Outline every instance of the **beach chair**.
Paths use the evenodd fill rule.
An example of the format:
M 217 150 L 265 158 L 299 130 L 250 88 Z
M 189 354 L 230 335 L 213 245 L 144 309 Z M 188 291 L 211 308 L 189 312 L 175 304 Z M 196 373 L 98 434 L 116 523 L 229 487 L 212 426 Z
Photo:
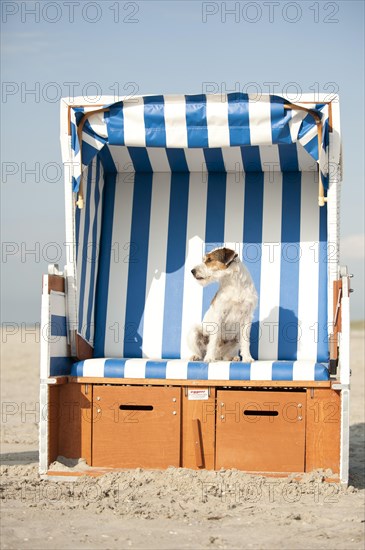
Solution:
M 40 474 L 51 475 L 50 464 L 60 456 L 72 459 L 84 458 L 93 472 L 117 468 L 166 468 L 170 466 L 203 469 L 233 468 L 275 476 L 324 469 L 328 479 L 348 482 L 349 415 L 349 275 L 339 262 L 339 228 L 341 165 L 339 98 L 305 95 L 295 104 L 282 96 L 232 93 L 220 95 L 151 96 L 120 98 L 104 97 L 93 105 L 69 98 L 61 101 L 61 142 L 65 176 L 66 244 L 68 259 L 63 273 L 54 265 L 43 278 L 41 368 Z M 208 364 L 191 360 L 186 337 L 191 326 L 201 322 L 217 288 L 213 285 L 201 288 L 190 273 L 205 253 L 222 246 L 234 249 L 249 270 L 259 296 L 249 341 L 253 363 L 219 361 Z

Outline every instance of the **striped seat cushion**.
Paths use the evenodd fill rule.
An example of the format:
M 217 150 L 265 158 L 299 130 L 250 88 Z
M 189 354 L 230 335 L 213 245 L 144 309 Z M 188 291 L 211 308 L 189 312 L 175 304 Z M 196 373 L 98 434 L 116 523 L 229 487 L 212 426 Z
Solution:
M 256 361 L 251 364 L 247 363 L 221 361 L 213 363 L 194 362 L 175 360 L 120 359 L 110 358 L 92 359 L 74 363 L 71 372 L 71 376 L 84 377 L 129 378 L 148 379 L 203 380 L 220 380 L 224 381 L 235 380 L 255 380 L 266 381 L 270 380 L 299 381 L 323 381 L 329 379 L 329 372 L 326 364 L 309 361 Z

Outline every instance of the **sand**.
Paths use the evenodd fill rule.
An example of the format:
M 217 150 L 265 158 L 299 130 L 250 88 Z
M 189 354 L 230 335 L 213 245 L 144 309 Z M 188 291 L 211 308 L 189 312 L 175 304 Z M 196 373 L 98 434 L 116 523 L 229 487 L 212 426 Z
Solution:
M 82 476 L 77 481 L 51 482 L 39 479 L 37 467 L 38 455 L 38 376 L 39 346 L 36 335 L 29 334 L 22 338 L 20 333 L 8 338 L 1 351 L 2 383 L 1 389 L 2 409 L 1 442 L 2 478 L 1 501 L 2 516 L 1 549 L 99 549 L 134 549 L 239 549 L 323 549 L 350 550 L 364 547 L 364 505 L 365 487 L 364 464 L 364 331 L 357 330 L 352 333 L 351 455 L 349 488 L 322 481 L 329 472 L 316 472 L 306 475 L 300 483 L 292 479 L 267 479 L 233 470 L 215 472 L 170 468 L 165 471 L 148 471 L 140 469 L 108 474 L 95 479 Z M 66 463 L 60 458 L 54 469 L 87 468 L 85 464 Z

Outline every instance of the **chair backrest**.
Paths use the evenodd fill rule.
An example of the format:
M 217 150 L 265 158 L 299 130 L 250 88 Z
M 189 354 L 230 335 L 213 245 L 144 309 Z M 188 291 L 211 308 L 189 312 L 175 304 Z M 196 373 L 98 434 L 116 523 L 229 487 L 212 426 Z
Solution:
M 93 342 L 95 357 L 187 358 L 191 355 L 187 345 L 187 334 L 192 324 L 201 322 L 217 287 L 201 288 L 189 272 L 200 261 L 205 251 L 224 245 L 236 249 L 251 274 L 259 296 L 251 336 L 251 353 L 255 359 L 286 360 L 306 359 L 324 361 L 328 360 L 327 325 L 327 236 L 326 207 L 319 209 L 317 201 L 317 183 L 314 172 L 211 172 L 207 173 L 169 172 L 103 173 L 98 160 L 94 162 L 85 199 L 93 213 L 88 223 L 86 209 L 79 214 L 76 226 L 80 242 L 78 253 L 79 277 L 79 331 Z M 94 261 L 85 257 L 85 241 Z

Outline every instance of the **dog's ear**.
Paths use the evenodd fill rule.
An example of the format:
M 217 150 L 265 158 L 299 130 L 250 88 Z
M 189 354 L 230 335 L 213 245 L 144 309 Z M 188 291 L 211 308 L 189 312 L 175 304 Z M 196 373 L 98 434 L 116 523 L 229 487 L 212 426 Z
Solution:
M 231 264 L 238 255 L 235 251 L 230 249 L 224 248 L 224 262 L 227 267 Z

